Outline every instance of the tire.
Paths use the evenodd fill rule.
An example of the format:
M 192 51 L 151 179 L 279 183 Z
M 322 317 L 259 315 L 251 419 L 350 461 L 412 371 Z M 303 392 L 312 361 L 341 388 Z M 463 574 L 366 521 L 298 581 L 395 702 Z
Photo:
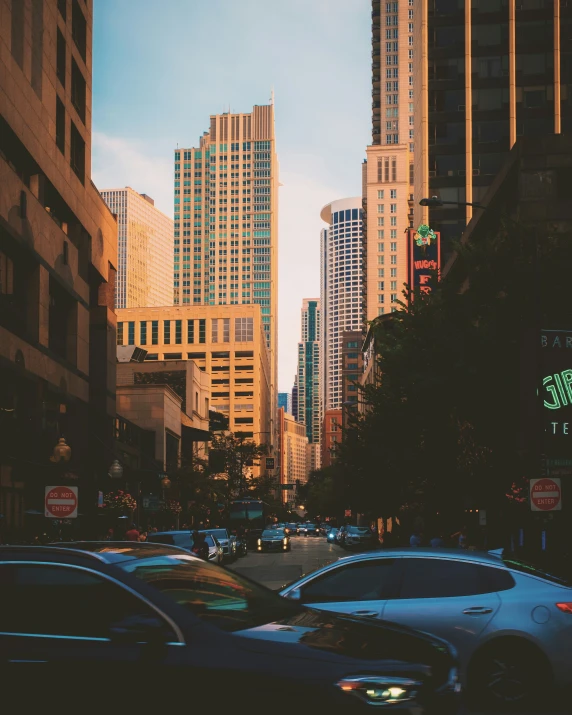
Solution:
M 534 646 L 522 639 L 515 638 L 497 643 L 491 643 L 476 654 L 469 668 L 468 681 L 468 695 L 475 703 L 490 710 L 508 712 L 539 706 L 542 700 L 543 711 L 546 707 L 546 694 L 551 692 L 552 675 L 550 666 L 545 656 Z

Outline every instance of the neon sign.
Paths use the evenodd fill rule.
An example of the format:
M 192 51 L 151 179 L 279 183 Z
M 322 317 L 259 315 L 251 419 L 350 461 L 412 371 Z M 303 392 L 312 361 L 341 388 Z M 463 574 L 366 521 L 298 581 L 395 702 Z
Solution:
M 562 372 L 547 376 L 543 378 L 543 385 L 548 393 L 551 395 L 552 401 L 544 400 L 544 406 L 549 409 L 554 410 L 559 409 L 572 403 L 572 369 L 567 369 Z
M 428 225 L 422 224 L 417 230 L 409 229 L 409 285 L 413 291 L 419 290 L 424 293 L 430 293 L 432 282 L 439 270 L 441 261 L 440 248 L 440 233 L 432 230 Z
M 425 246 L 429 246 L 433 243 L 437 243 L 437 236 L 433 230 L 427 225 L 421 224 L 418 228 L 414 236 L 415 241 L 417 246 L 421 247 Z

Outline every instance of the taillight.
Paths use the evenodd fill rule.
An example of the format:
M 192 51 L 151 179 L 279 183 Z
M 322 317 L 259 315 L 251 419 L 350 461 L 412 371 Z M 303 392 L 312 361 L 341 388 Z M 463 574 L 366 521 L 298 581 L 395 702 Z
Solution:
M 572 602 L 560 602 L 562 603 L 557 603 L 555 604 L 558 609 L 565 613 L 572 614 Z

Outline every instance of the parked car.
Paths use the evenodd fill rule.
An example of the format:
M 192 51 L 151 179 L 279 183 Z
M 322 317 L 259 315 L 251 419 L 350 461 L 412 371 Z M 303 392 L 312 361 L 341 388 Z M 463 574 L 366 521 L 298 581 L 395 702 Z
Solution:
M 319 536 L 319 528 L 315 524 L 309 523 L 305 523 L 300 526 L 300 535 L 306 536 Z
M 336 543 L 336 538 L 339 531 L 336 527 L 332 527 L 328 532 L 326 537 L 328 542 L 333 544 Z
M 371 530 L 367 527 L 349 525 L 346 529 L 344 533 L 343 547 L 349 549 L 360 549 L 371 548 L 374 544 L 374 538 Z
M 232 535 L 224 528 L 215 528 L 211 529 L 206 529 L 199 532 L 200 533 L 210 534 L 215 537 L 222 548 L 223 554 L 224 561 L 232 561 L 237 558 L 236 547 L 236 537 Z
M 132 687 L 116 688 L 112 702 L 115 713 L 120 703 L 135 708 L 156 703 L 155 697 L 175 707 L 187 704 L 191 685 L 193 705 L 207 711 L 232 712 L 238 703 L 247 703 L 252 712 L 263 712 L 279 703 L 281 713 L 304 707 L 348 714 L 370 712 L 370 705 L 386 704 L 397 713 L 446 715 L 456 712 L 459 687 L 454 650 L 443 640 L 405 628 L 317 611 L 278 597 L 275 593 L 229 570 L 219 568 L 169 546 L 153 543 L 84 542 L 64 547 L 0 547 L 0 575 L 2 607 L 0 611 L 0 652 L 5 672 L 31 678 L 40 703 L 59 672 L 69 679 L 65 693 L 89 695 L 100 678 L 116 678 L 118 673 Z M 21 678 L 3 678 L 3 698 L 16 696 L 27 703 L 28 693 L 21 692 Z M 145 686 L 145 677 L 161 685 L 160 689 Z M 136 677 L 142 685 L 133 687 Z
M 343 558 L 287 586 L 280 594 L 314 608 L 394 622 L 433 633 L 452 642 L 460 654 L 462 681 L 488 705 L 507 707 L 552 693 L 553 685 L 572 685 L 572 582 L 523 562 L 502 556 L 502 552 L 481 553 L 458 550 L 416 548 L 384 550 Z
M 151 542 L 177 546 L 191 553 L 194 543 L 191 531 L 168 531 L 166 532 L 157 532 L 148 534 L 147 541 Z M 205 539 L 209 549 L 208 561 L 220 565 L 223 563 L 223 550 L 217 539 L 207 532 Z
M 266 551 L 270 551 L 289 552 L 291 549 L 291 544 L 289 536 L 286 534 L 284 529 L 279 529 L 271 528 L 263 531 L 260 538 L 257 543 L 257 551 L 261 552 Z

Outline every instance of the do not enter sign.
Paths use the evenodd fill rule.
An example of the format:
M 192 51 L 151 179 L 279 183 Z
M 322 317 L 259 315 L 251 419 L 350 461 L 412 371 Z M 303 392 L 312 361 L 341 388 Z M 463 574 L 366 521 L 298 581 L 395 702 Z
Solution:
M 78 500 L 78 487 L 56 486 L 46 487 L 45 494 L 45 517 L 59 519 L 77 518 Z
M 554 511 L 562 509 L 561 492 L 561 484 L 559 478 L 540 478 L 540 479 L 530 479 L 530 498 L 532 511 Z

